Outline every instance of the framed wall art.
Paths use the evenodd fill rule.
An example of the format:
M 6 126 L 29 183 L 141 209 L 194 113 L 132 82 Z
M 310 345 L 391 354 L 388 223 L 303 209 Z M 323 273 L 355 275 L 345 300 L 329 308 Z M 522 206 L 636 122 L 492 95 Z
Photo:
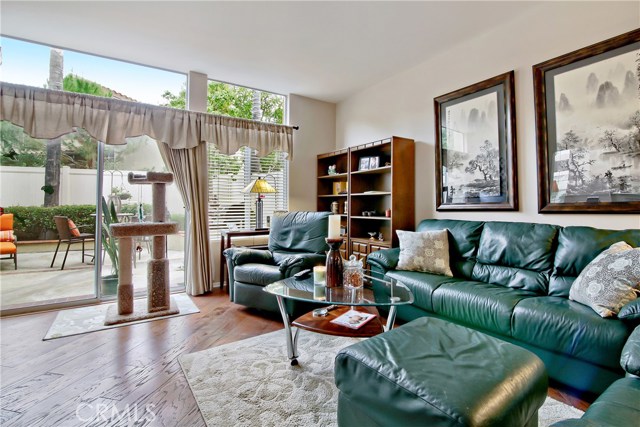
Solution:
M 440 211 L 463 210 L 518 210 L 516 150 L 515 100 L 514 89 L 514 72 L 511 71 L 439 97 L 434 99 L 436 138 L 436 209 Z
M 630 32 L 533 66 L 536 117 L 538 177 L 538 209 L 540 213 L 640 213 L 640 29 Z

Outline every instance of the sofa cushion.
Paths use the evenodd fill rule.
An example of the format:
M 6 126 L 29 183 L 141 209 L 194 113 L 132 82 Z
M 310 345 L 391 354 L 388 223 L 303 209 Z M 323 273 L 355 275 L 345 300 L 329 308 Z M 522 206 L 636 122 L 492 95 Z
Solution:
M 437 314 L 462 324 L 511 337 L 511 320 L 514 307 L 523 299 L 536 296 L 531 292 L 522 290 L 506 288 L 502 286 L 479 282 L 467 281 L 444 283 L 434 290 L 432 297 L 433 311 Z
M 416 231 L 427 231 L 448 229 L 449 233 L 450 266 L 453 272 L 454 276 L 470 279 L 475 261 L 475 257 L 477 253 L 478 244 L 484 223 L 477 221 L 452 220 L 428 219 L 420 222 L 417 227 Z
M 640 327 L 636 327 L 627 340 L 623 348 L 620 360 L 620 366 L 628 373 L 636 376 L 640 376 Z
M 0 231 L 0 242 L 14 242 L 15 238 L 13 230 L 2 230 L 4 231 Z
M 449 255 L 448 234 L 447 230 L 440 230 L 416 232 L 397 230 L 400 249 L 399 260 L 396 268 L 399 270 L 427 272 L 453 277 L 449 264 Z
M 640 320 L 640 297 L 624 305 L 620 310 L 618 314 L 618 318 L 621 319 L 633 322 Z
M 548 272 L 537 272 L 519 268 L 475 263 L 473 274 L 475 280 L 483 282 L 491 283 L 515 289 L 520 289 L 536 293 L 538 295 L 546 295 L 550 273 Z
M 410 289 L 414 296 L 414 301 L 413 305 L 428 311 L 433 311 L 432 296 L 433 291 L 444 283 L 462 282 L 463 279 L 421 272 L 405 271 L 394 270 L 387 273 L 386 276 L 397 280 L 405 285 Z
M 17 252 L 17 248 L 15 244 L 12 242 L 0 242 L 0 254 L 14 254 Z
M 524 299 L 518 303 L 513 312 L 513 338 L 547 350 L 554 351 L 595 364 L 618 370 L 621 351 L 630 332 L 630 327 L 622 321 L 615 319 L 604 319 L 588 307 L 562 297 L 551 297 L 546 296 Z
M 589 306 L 602 317 L 611 317 L 618 313 L 624 305 L 637 298 L 636 292 L 640 292 L 640 248 L 634 249 L 625 242 L 619 242 L 614 244 L 608 249 L 599 254 L 594 260 L 587 265 L 573 283 L 570 290 L 570 299 Z
M 278 266 L 253 263 L 249 263 L 234 267 L 234 280 L 243 283 L 265 286 L 284 278 Z
M 501 222 L 486 222 L 483 228 L 479 244 L 477 259 L 478 262 L 474 268 L 472 278 L 476 280 L 535 292 L 542 295 L 547 293 L 548 278 L 552 271 L 555 243 L 558 227 L 544 224 Z M 528 270 L 520 274 L 514 269 Z
M 297 211 L 284 214 L 277 214 L 273 216 L 269 236 L 268 249 L 273 252 L 277 251 L 323 253 L 328 249 L 325 239 L 328 233 L 328 217 L 331 212 L 317 212 Z
M 640 247 L 640 230 L 635 229 L 623 230 L 609 230 L 578 226 L 568 226 L 560 229 L 558 235 L 558 245 L 555 253 L 554 270 L 549 282 L 549 295 L 568 298 L 572 283 L 580 273 L 596 256 L 616 242 L 624 241 L 634 247 Z

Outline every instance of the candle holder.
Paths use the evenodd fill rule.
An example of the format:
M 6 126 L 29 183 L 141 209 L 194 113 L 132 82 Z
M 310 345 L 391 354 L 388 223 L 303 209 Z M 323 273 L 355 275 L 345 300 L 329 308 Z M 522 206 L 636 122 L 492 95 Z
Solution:
M 343 238 L 326 238 L 325 240 L 330 248 L 326 258 L 326 284 L 327 288 L 342 286 L 343 274 L 343 261 L 339 250 L 343 242 Z

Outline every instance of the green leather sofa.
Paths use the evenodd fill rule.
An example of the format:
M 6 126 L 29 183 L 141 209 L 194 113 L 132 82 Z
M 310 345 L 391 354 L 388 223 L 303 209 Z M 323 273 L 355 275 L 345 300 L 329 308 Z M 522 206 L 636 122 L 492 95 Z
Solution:
M 608 387 L 588 409 L 581 419 L 570 419 L 556 423 L 551 427 L 624 427 L 640 425 L 640 327 L 636 327 L 624 346 L 620 362 L 621 367 L 627 372 L 626 377 L 618 380 Z
M 328 218 L 331 212 L 318 212 L 297 211 L 287 213 L 277 214 L 272 217 L 267 250 L 252 249 L 240 247 L 227 248 L 224 252 L 229 273 L 229 288 L 230 300 L 238 304 L 263 310 L 279 313 L 276 297 L 263 291 L 264 287 L 276 281 L 289 277 L 302 270 L 318 265 L 324 265 L 326 257 L 325 252 L 328 248 L 325 239 L 328 233 Z M 287 300 L 287 308 L 290 315 L 309 311 L 315 307 Z
M 378 251 L 368 256 L 367 261 L 374 276 L 387 276 L 401 281 L 413 291 L 415 300 L 412 305 L 400 306 L 397 313 L 399 319 L 408 321 L 424 316 L 432 316 L 463 325 L 526 348 L 542 358 L 551 379 L 577 389 L 600 394 L 612 383 L 623 376 L 624 372 L 618 364 L 623 347 L 634 327 L 640 323 L 640 316 L 630 316 L 624 320 L 616 318 L 603 319 L 589 307 L 567 299 L 571 285 L 582 269 L 603 250 L 618 241 L 625 241 L 635 247 L 640 246 L 640 230 L 605 230 L 586 227 L 563 227 L 545 224 L 427 219 L 418 224 L 417 231 L 449 229 L 450 263 L 454 277 L 418 272 L 396 270 L 400 248 Z

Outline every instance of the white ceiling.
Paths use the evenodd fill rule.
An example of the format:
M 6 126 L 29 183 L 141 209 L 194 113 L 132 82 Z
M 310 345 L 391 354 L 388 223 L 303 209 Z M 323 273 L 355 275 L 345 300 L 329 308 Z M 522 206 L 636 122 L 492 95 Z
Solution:
M 337 102 L 400 71 L 414 66 L 462 41 L 493 29 L 501 23 L 533 7 L 535 3 L 509 2 L 364 2 L 180 2 L 176 1 L 128 2 L 62 2 L 58 1 L 32 2 L 2 0 L 0 4 L 0 32 L 4 35 L 180 72 L 199 71 L 214 79 L 285 94 L 293 93 L 330 102 Z

